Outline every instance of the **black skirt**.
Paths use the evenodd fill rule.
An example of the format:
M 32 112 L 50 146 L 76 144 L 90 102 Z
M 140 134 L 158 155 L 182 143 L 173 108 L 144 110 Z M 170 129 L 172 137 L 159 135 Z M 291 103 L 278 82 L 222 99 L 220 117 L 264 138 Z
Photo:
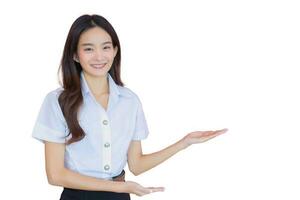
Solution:
M 130 195 L 127 193 L 119 193 L 103 191 L 94 191 L 80 190 L 76 189 L 64 188 L 64 189 L 61 195 L 60 200 L 130 200 Z

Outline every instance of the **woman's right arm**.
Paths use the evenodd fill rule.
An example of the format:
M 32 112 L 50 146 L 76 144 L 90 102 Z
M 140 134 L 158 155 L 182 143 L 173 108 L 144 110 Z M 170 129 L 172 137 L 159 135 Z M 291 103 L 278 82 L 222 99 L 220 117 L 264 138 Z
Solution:
M 49 184 L 57 186 L 61 186 L 63 187 L 83 190 L 100 191 L 123 192 L 124 188 L 124 184 L 120 182 L 116 182 L 105 180 L 98 179 L 93 177 L 86 176 L 72 171 L 64 167 L 64 160 L 65 144 L 55 143 L 45 141 L 45 150 L 46 172 Z
M 161 191 L 161 188 L 148 187 L 144 187 L 134 182 L 129 181 L 127 182 L 119 182 L 115 181 L 103 180 L 96 178 L 79 174 L 68 169 L 64 167 L 64 160 L 65 144 L 56 143 L 50 142 L 45 141 L 45 150 L 46 168 L 46 172 L 49 184 L 63 187 L 83 190 L 98 191 L 106 191 L 122 193 L 132 193 L 141 196 L 147 194 L 151 192 Z

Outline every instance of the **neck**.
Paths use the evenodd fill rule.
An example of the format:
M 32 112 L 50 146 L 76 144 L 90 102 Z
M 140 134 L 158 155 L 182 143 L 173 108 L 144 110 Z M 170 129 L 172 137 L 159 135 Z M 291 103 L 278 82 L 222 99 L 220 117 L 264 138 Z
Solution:
M 100 96 L 104 94 L 108 94 L 109 92 L 108 75 L 103 76 L 99 77 L 95 77 L 91 76 L 88 74 L 84 72 L 83 73 L 85 78 L 91 92 L 96 96 Z

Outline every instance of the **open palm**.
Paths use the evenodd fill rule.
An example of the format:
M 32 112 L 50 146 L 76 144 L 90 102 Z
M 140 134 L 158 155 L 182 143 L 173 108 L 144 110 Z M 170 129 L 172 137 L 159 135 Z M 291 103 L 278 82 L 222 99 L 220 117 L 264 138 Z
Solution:
M 198 131 L 192 132 L 188 134 L 182 139 L 183 143 L 187 146 L 198 143 L 202 143 L 211 139 L 217 136 L 225 133 L 229 129 L 220 129 L 222 130 L 210 131 Z

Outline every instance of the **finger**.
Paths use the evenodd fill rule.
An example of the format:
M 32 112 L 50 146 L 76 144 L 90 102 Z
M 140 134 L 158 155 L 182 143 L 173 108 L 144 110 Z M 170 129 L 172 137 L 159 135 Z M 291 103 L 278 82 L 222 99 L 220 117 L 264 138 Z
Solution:
M 215 131 L 216 132 L 222 134 L 227 132 L 229 130 L 226 128 L 223 129 Z
M 153 190 L 146 187 L 142 187 L 144 188 L 141 188 L 139 192 L 142 194 L 140 195 L 143 195 L 150 194 L 152 191 Z
M 191 143 L 200 143 L 205 142 L 209 140 L 214 138 L 215 137 L 219 135 L 212 135 L 210 136 L 203 137 L 197 138 L 193 138 L 193 142 Z
M 210 131 L 199 131 L 191 133 L 190 132 L 190 137 L 198 138 L 201 137 L 206 137 L 214 135 L 219 135 L 224 133 L 227 132 L 228 129 L 220 129 L 222 130 Z
M 204 139 L 208 138 L 209 139 L 216 137 L 224 133 L 222 132 L 218 133 L 215 133 L 206 137 L 204 137 Z
M 197 137 L 204 137 L 202 138 L 213 136 L 218 134 L 218 132 L 214 131 L 209 131 L 205 132 Z
M 204 138 L 206 142 L 207 141 L 210 140 L 218 136 L 219 135 L 215 135 L 211 136 Z
M 147 194 L 150 194 L 150 191 L 148 189 L 144 188 L 139 190 L 136 192 L 137 197 L 138 196 L 143 196 Z
M 213 132 L 213 133 L 206 135 L 209 136 L 217 136 L 223 134 L 227 132 L 227 129 L 221 129 L 223 130 L 218 130 Z
M 166 189 L 163 187 L 148 187 L 146 188 L 150 190 L 150 193 L 157 192 L 162 192 Z
M 194 132 L 189 135 L 192 137 L 196 137 L 207 136 L 214 133 L 214 131 L 196 131 L 198 132 Z
M 215 131 L 205 131 L 202 135 L 202 136 L 206 137 L 204 136 L 209 136 L 215 134 Z

